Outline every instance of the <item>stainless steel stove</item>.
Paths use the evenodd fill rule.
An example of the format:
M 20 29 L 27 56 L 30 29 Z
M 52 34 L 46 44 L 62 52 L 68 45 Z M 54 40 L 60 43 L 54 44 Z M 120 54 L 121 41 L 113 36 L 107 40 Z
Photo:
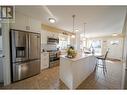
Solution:
M 47 52 L 49 52 L 49 67 L 51 67 L 58 66 L 60 61 L 60 55 L 59 57 L 60 53 L 58 50 L 52 50 Z

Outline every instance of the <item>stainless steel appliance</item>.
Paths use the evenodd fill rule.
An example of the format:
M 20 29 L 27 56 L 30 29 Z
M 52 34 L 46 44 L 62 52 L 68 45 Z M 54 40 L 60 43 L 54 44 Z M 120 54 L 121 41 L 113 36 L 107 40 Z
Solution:
M 58 38 L 54 38 L 48 37 L 47 40 L 47 44 L 58 44 L 59 43 L 59 39 Z
M 41 42 L 40 44 L 41 39 L 40 41 L 40 35 L 39 33 L 35 33 L 18 30 L 12 29 L 10 31 L 10 41 L 11 49 L 10 47 L 11 51 L 11 59 L 12 81 L 13 82 L 27 78 L 37 74 L 40 73 L 40 52 L 41 54 L 40 49 L 41 49 L 40 46 Z
M 49 67 L 51 67 L 58 66 L 60 61 L 59 51 L 56 51 L 53 50 L 49 51 Z

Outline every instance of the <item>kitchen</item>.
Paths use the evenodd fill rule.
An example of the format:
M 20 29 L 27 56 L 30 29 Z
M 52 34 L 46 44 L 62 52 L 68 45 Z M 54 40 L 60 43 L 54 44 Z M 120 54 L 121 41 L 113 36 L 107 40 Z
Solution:
M 9 55 L 12 54 L 11 56 L 13 56 L 13 54 L 12 53 L 15 53 L 16 50 L 17 50 L 17 53 L 19 49 L 19 54 L 21 54 L 21 55 L 19 55 L 21 57 L 22 56 L 23 58 L 25 50 L 24 46 L 22 46 L 18 45 L 15 51 L 13 51 L 14 48 L 16 47 L 13 47 L 13 44 L 16 44 L 16 43 L 12 43 L 16 41 L 19 41 L 18 44 L 25 42 L 22 40 L 22 38 L 20 39 L 20 37 L 21 35 L 27 35 L 29 37 L 25 39 L 29 39 L 29 40 L 25 40 L 28 43 L 28 47 L 31 47 L 31 52 L 30 49 L 28 49 L 29 52 L 28 53 L 32 53 L 28 55 L 29 56 L 29 60 L 26 61 L 37 59 L 40 61 L 38 64 L 40 64 L 40 67 L 37 68 L 38 65 L 35 66 L 32 66 L 32 68 L 29 67 L 28 65 L 28 68 L 33 69 L 36 67 L 36 72 L 33 72 L 33 74 L 31 75 L 31 72 L 26 75 L 26 73 L 20 71 L 21 70 L 22 66 L 17 71 L 12 71 L 15 74 L 15 72 L 20 71 L 18 74 L 18 75 L 15 75 L 19 77 L 19 79 L 16 80 L 16 83 L 15 80 L 14 81 L 11 81 L 11 77 L 8 77 L 8 75 L 12 69 L 12 68 L 4 66 L 4 70 L 5 70 L 5 67 L 7 71 L 6 71 L 7 75 L 5 74 L 4 78 L 7 80 L 4 80 L 6 82 L 5 85 L 7 85 L 7 86 L 5 86 L 5 90 L 7 87 L 9 89 L 13 88 L 13 89 L 19 88 L 19 89 L 25 89 L 25 87 L 22 86 L 21 85 L 25 85 L 28 81 L 31 81 L 31 83 L 29 85 L 36 85 L 35 87 L 34 86 L 32 86 L 33 88 L 37 89 L 45 88 L 45 89 L 62 89 L 58 87 L 62 85 L 63 88 L 68 89 L 76 89 L 84 80 L 87 79 L 93 71 L 93 73 L 96 65 L 96 56 L 94 56 L 95 53 L 96 55 L 105 55 L 106 52 L 108 50 L 109 47 L 109 50 L 110 51 L 108 55 L 107 59 L 110 59 L 108 61 L 112 61 L 112 60 L 116 61 L 116 63 L 121 63 L 123 59 L 123 44 L 124 44 L 124 35 L 122 35 L 123 26 L 125 22 L 126 7 L 86 7 L 84 6 L 72 6 L 71 8 L 70 6 L 60 6 L 59 8 L 58 6 L 15 6 L 15 19 L 13 23 L 10 23 L 8 24 L 7 23 L 2 25 L 3 30 L 5 31 L 4 28 L 5 28 L 10 31 L 11 28 L 11 31 L 21 31 L 21 34 L 20 33 L 19 34 L 15 32 L 15 33 L 12 33 L 13 35 L 19 35 L 17 38 L 19 37 L 20 40 L 21 40 L 21 42 L 19 40 L 14 40 L 13 38 L 16 38 L 12 36 L 11 38 L 13 39 L 12 42 L 11 39 L 10 40 L 11 43 L 8 44 L 6 43 L 3 44 L 3 47 L 5 47 L 6 46 L 6 50 L 3 49 L 5 56 L 5 60 L 7 56 L 10 59 L 10 64 L 13 58 L 11 59 L 11 57 Z M 77 62 L 77 57 L 74 56 L 75 58 L 67 58 L 67 60 L 63 60 L 66 59 L 66 55 L 67 57 L 71 57 L 72 55 L 67 56 L 67 53 L 70 52 L 69 49 L 72 45 L 75 51 L 74 52 L 76 53 L 74 55 L 77 55 L 78 57 L 82 57 L 83 56 L 83 58 L 80 58 L 84 60 L 78 60 L 79 61 L 79 63 Z M 77 65 L 73 66 L 69 68 L 69 66 L 66 67 L 62 70 L 63 67 L 64 67 L 63 64 L 69 63 L 67 65 L 71 65 L 70 60 L 76 60 L 73 64 L 76 62 Z M 114 84 L 110 89 L 121 89 L 119 83 Z M 118 67 L 116 66 L 116 68 L 113 69 L 110 68 L 111 69 L 111 72 L 113 71 L 113 74 L 116 71 L 116 68 L 118 69 L 119 66 L 119 69 L 121 69 L 122 67 L 121 64 L 115 64 L 118 65 Z M 75 78 L 67 79 L 72 76 L 76 77 L 76 75 L 75 74 L 73 74 L 75 71 L 76 74 L 76 69 L 78 73 L 77 74 L 79 74 L 78 79 Z M 7 51 L 6 50 L 10 50 L 10 46 L 12 46 L 12 50 L 11 51 L 10 54 L 7 54 Z M 112 25 L 114 25 L 115 28 L 109 27 L 110 23 L 112 23 Z M 83 67 L 83 66 L 85 63 L 88 63 L 89 64 L 84 66 L 84 68 L 78 68 L 78 65 L 79 67 Z M 61 13 L 65 11 L 65 9 L 70 9 L 66 12 L 66 14 L 63 13 Z M 71 80 L 72 84 L 69 85 L 68 82 L 66 81 Z M 84 51 L 86 54 L 85 55 L 79 55 L 79 53 L 83 53 L 84 54 Z M 101 84 L 102 88 L 100 87 L 100 89 L 106 88 L 106 86 L 103 86 Z M 38 57 L 37 58 L 31 59 L 32 57 L 36 57 L 36 53 Z M 121 78 L 118 78 L 116 81 L 117 82 L 122 79 Z M 5 36 L 6 34 L 4 34 L 9 32 L 3 32 L 3 36 Z M 52 12 L 52 17 L 51 14 L 48 13 L 48 11 L 51 11 Z M 115 77 L 114 78 L 122 76 L 118 76 L 114 74 Z M 115 73 L 120 73 L 121 74 L 121 70 Z M 105 26 L 106 29 L 100 29 Z M 8 39 L 2 39 L 9 42 Z M 51 81 L 51 84 L 53 84 L 51 87 L 49 86 Z M 116 16 L 116 18 L 112 19 L 113 16 Z M 89 33 L 89 31 L 94 31 L 95 32 Z M 55 20 L 51 18 L 56 17 L 56 19 Z M 36 35 L 39 35 L 37 36 L 38 40 L 36 40 Z M 73 72 L 70 71 L 69 73 L 68 70 L 70 70 L 71 69 Z M 41 86 L 37 87 L 38 84 L 40 84 Z M 26 34 L 22 34 L 22 32 L 25 32 Z M 30 87 L 28 86 L 26 89 L 29 89 Z M 38 83 L 37 80 L 40 80 L 40 82 Z M 91 13 L 88 12 L 88 10 L 91 11 Z M 35 36 L 29 36 L 35 34 Z M 117 52 L 116 54 L 114 50 L 116 50 Z M 92 63 L 91 66 L 88 66 L 91 63 Z M 87 69 L 90 68 L 90 72 Z M 116 22 L 119 23 L 118 25 L 116 24 Z M 70 76 L 67 75 L 68 73 L 70 74 Z M 93 9 L 96 9 L 96 10 L 92 11 Z M 40 15 L 37 15 L 38 13 L 40 13 Z M 75 82 L 75 84 L 73 84 L 73 81 Z M 72 67 L 73 67 L 74 70 L 72 70 Z M 110 11 L 108 11 L 111 8 L 111 10 Z M 107 24 L 104 23 L 108 23 L 108 27 Z M 101 32 L 103 30 L 104 33 Z M 84 63 L 81 65 L 80 63 Z M 80 73 L 80 69 L 81 69 L 81 73 Z M 99 71 L 103 73 L 103 71 Z M 33 83 L 35 81 L 36 84 Z M 74 87 L 72 87 L 72 85 L 74 85 Z M 114 86 L 114 85 L 118 85 L 118 86 Z M 77 11 L 80 10 L 81 12 Z M 69 60 L 68 62 L 65 61 Z M 104 13 L 103 16 L 102 13 Z M 57 15 L 59 18 L 57 18 Z M 105 19 L 102 18 L 105 17 Z M 96 29 L 96 31 L 93 30 Z M 7 47 L 10 44 L 10 46 Z M 92 62 L 89 61 L 92 60 Z M 86 71 L 83 71 L 85 69 Z M 25 77 L 22 77 L 22 76 L 25 76 Z M 24 82 L 24 81 L 27 81 L 27 82 Z M 8 84 L 11 84 L 11 85 L 8 85 Z M 66 72 L 66 74 L 64 72 Z M 70 73 L 72 73 L 72 75 Z M 20 84 L 20 86 L 18 86 Z

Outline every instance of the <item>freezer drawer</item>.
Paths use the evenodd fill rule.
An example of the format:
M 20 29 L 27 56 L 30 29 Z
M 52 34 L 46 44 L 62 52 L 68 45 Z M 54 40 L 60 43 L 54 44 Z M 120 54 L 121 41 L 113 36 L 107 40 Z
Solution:
M 14 69 L 13 70 L 13 82 L 27 78 L 37 74 L 40 73 L 40 60 L 35 60 L 33 61 L 32 61 L 20 64 L 13 64 L 13 68 L 16 68 Z

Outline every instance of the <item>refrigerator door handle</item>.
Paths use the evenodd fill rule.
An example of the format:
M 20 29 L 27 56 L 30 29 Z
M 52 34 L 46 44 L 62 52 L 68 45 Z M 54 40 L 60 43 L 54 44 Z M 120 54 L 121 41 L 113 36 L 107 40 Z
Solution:
M 26 35 L 26 54 L 28 61 L 29 59 L 29 35 Z
M 30 50 L 31 52 L 30 44 L 31 46 L 30 41 L 31 43 L 30 38 L 30 33 L 28 36 L 28 58 L 31 59 L 30 56 Z

